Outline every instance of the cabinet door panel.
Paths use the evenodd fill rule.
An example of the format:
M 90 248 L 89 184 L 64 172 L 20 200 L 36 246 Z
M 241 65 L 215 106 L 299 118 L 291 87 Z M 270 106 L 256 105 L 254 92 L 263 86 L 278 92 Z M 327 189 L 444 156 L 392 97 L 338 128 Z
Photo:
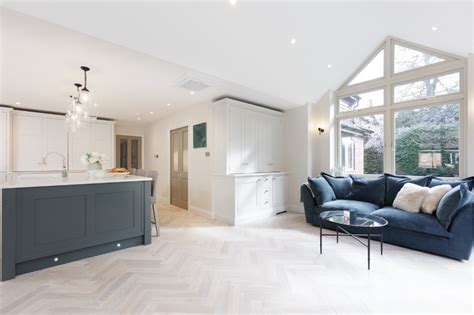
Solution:
M 264 114 L 259 114 L 258 131 L 259 129 L 258 138 L 258 172 L 268 172 L 272 170 L 272 117 L 268 115 Z
M 271 127 L 271 147 L 270 151 L 271 159 L 271 167 L 270 171 L 283 171 L 283 140 L 282 142 L 283 134 L 282 119 L 277 117 L 272 117 L 271 124 L 270 129 Z
M 58 152 L 67 157 L 67 142 L 68 132 L 66 123 L 64 119 L 59 119 L 43 118 L 43 155 L 44 155 L 50 152 Z M 47 157 L 46 164 L 43 165 L 43 170 L 51 171 L 52 170 L 62 170 L 63 160 L 60 156 L 54 154 Z
M 112 126 L 108 124 L 96 123 L 91 124 L 92 147 L 92 151 L 103 153 L 107 156 L 107 159 L 103 165 L 103 168 L 111 168 L 114 156 L 113 151 L 113 135 Z
M 252 176 L 251 178 L 239 179 L 237 183 L 237 194 L 236 198 L 237 204 L 237 216 L 243 217 L 244 216 L 251 216 L 257 214 L 260 207 L 260 198 L 259 193 L 261 180 Z
M 243 135 L 242 158 L 244 165 L 244 172 L 249 173 L 258 172 L 258 139 L 257 128 L 258 120 L 257 115 L 255 112 L 248 110 L 244 110 L 244 120 L 243 129 L 244 137 Z
M 272 179 L 272 204 L 276 211 L 280 211 L 284 210 L 285 207 L 287 202 L 288 184 L 287 177 L 285 176 L 274 176 Z
M 22 115 L 13 115 L 13 135 L 12 139 L 13 147 L 13 171 L 41 171 L 42 169 L 43 133 L 43 120 L 41 117 L 37 117 Z
M 0 172 L 6 172 L 7 170 L 7 155 L 8 149 L 7 144 L 8 146 L 7 135 L 7 113 L 3 112 L 0 112 Z
M 244 145 L 243 140 L 243 130 L 244 110 L 237 108 L 233 107 L 229 109 L 229 150 L 228 154 L 229 168 L 228 172 L 232 174 L 233 173 L 242 173 L 243 171 L 244 162 L 242 158 L 242 150 Z
M 81 156 L 85 153 L 92 152 L 91 133 L 91 129 L 90 124 L 85 124 L 83 127 L 75 132 L 71 132 L 69 137 L 70 141 L 69 144 L 69 164 L 70 170 L 86 170 L 86 166 L 83 165 L 80 160 Z

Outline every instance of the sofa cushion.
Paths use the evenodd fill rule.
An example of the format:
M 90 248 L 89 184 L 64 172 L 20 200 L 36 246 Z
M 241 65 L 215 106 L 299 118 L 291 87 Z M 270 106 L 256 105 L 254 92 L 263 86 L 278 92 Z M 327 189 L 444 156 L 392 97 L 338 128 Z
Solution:
M 322 172 L 321 171 L 321 176 L 325 178 L 333 190 L 337 199 L 343 199 L 347 197 L 351 192 L 352 179 L 349 177 L 335 177 L 329 174 Z
M 324 203 L 321 207 L 322 210 L 347 210 L 351 209 L 356 211 L 361 214 L 369 214 L 378 209 L 380 207 L 371 203 L 361 201 L 351 200 L 347 200 L 339 199 L 337 200 L 331 201 Z
M 352 181 L 352 187 L 351 192 L 347 198 L 347 199 L 367 202 L 375 204 L 381 207 L 384 205 L 385 187 L 385 178 L 381 177 L 373 179 L 368 179 L 359 177 L 355 177 L 351 175 Z
M 336 197 L 333 190 L 324 177 L 320 177 L 318 176 L 316 177 L 308 177 L 308 181 L 310 188 L 312 191 L 318 205 L 320 205 L 328 201 L 332 201 L 332 200 L 336 199 Z
M 372 215 L 383 217 L 388 221 L 388 226 L 399 229 L 411 231 L 450 238 L 453 235 L 449 232 L 441 225 L 436 216 L 422 213 L 409 212 L 391 207 L 384 207 L 373 212 Z
M 435 177 L 432 180 L 429 185 L 429 187 L 433 187 L 445 184 L 449 185 L 454 188 L 463 183 L 465 183 L 468 185 L 468 189 L 472 191 L 474 188 L 474 176 L 473 176 L 458 180 L 445 180 L 441 178 Z
M 443 197 L 439 203 L 438 208 L 436 211 L 436 216 L 441 224 L 443 226 L 447 229 L 451 223 L 454 218 L 458 213 L 465 205 L 471 201 L 471 197 L 469 194 L 468 187 L 466 183 L 462 183 L 449 191 Z
M 440 201 L 445 194 L 450 190 L 453 188 L 449 185 L 440 185 L 429 188 L 429 192 L 425 199 L 424 199 L 423 203 L 421 207 L 421 212 L 429 214 L 433 214 L 436 210 Z
M 411 212 L 419 212 L 423 203 L 424 199 L 426 198 L 429 193 L 429 188 L 410 183 L 406 183 L 400 190 L 397 195 L 393 203 L 393 207 L 403 210 Z
M 386 181 L 385 204 L 387 206 L 392 206 L 395 199 L 398 193 L 403 186 L 407 183 L 412 183 L 421 186 L 428 186 L 432 178 L 431 176 L 427 176 L 415 179 L 411 179 L 407 177 L 397 176 L 389 174 L 385 174 Z

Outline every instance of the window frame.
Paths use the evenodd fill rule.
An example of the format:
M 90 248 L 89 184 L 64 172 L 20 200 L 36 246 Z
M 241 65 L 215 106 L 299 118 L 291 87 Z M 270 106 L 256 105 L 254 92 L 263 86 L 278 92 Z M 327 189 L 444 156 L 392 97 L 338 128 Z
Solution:
M 345 80 L 343 85 L 335 92 L 335 133 L 336 137 L 334 149 L 335 165 L 341 166 L 340 155 L 341 142 L 340 124 L 341 120 L 350 118 L 370 115 L 383 114 L 384 120 L 384 148 L 383 169 L 385 173 L 395 174 L 396 167 L 395 162 L 395 115 L 396 111 L 434 106 L 449 102 L 459 102 L 460 110 L 460 132 L 459 177 L 465 177 L 467 153 L 466 147 L 467 125 L 467 90 L 467 62 L 466 58 L 388 36 L 382 44 L 378 45 L 357 69 Z M 394 90 L 395 86 L 406 83 L 418 81 L 428 77 L 439 76 L 456 72 L 460 72 L 460 81 L 459 92 L 455 93 L 396 103 L 394 101 Z M 435 55 L 446 60 L 444 61 L 397 73 L 394 73 L 394 45 L 398 45 Z M 340 98 L 371 91 L 384 88 L 384 105 L 352 111 L 340 112 L 339 107 Z M 351 85 L 347 84 L 384 48 L 384 77 Z M 381 174 L 353 174 L 368 176 Z

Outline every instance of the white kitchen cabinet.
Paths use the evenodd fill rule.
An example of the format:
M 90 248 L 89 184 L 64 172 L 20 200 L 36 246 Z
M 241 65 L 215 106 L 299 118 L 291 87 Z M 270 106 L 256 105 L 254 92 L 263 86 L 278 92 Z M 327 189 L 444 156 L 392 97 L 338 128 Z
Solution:
M 281 121 L 283 113 L 243 102 L 227 99 L 214 103 L 214 130 L 215 136 L 214 141 L 216 149 L 214 156 L 214 174 L 249 174 L 259 172 L 281 171 L 282 125 Z
M 279 212 L 286 210 L 287 204 L 287 196 L 288 186 L 287 173 L 277 172 L 275 173 L 264 173 L 233 175 L 218 175 L 213 177 L 213 185 L 216 193 L 213 194 L 213 216 L 217 219 L 225 222 L 234 225 L 271 216 Z
M 81 157 L 84 153 L 88 153 L 92 151 L 92 145 L 91 128 L 88 122 L 79 129 L 74 132 L 69 132 L 69 160 L 68 158 L 69 166 L 70 171 L 81 171 L 86 170 L 86 166 L 81 163 Z
M 49 156 L 45 164 L 42 163 L 45 155 L 50 152 L 57 152 L 67 158 L 67 128 L 64 119 L 51 115 L 26 112 L 14 112 L 12 117 L 12 135 L 13 157 L 13 171 L 43 171 L 62 170 L 63 161 L 61 157 L 57 155 L 53 155 Z
M 0 108 L 0 173 L 8 172 L 9 167 L 10 145 L 10 109 L 6 108 Z
M 71 132 L 69 136 L 69 170 L 78 171 L 86 170 L 86 166 L 81 163 L 81 156 L 86 153 L 95 152 L 103 153 L 107 156 L 107 160 L 102 167 L 106 169 L 113 167 L 115 154 L 114 153 L 115 148 L 114 141 L 114 126 L 112 122 L 103 121 L 89 122 L 73 133 Z
M 103 165 L 103 168 L 108 169 L 114 167 L 114 160 L 115 156 L 114 152 L 115 148 L 115 144 L 114 125 L 109 122 L 95 122 L 91 123 L 92 151 L 102 153 L 106 155 L 106 160 Z
M 68 132 L 68 128 L 64 119 L 60 118 L 43 118 L 43 156 L 50 152 L 56 152 L 62 154 L 67 164 Z M 57 154 L 50 154 L 43 165 L 43 171 L 62 170 L 63 164 L 63 158 Z

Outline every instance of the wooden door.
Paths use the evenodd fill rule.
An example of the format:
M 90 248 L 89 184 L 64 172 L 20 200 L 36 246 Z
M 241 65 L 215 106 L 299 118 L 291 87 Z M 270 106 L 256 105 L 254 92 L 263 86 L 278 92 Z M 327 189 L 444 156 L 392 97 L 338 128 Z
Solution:
M 170 152 L 171 154 L 170 159 L 171 163 L 170 167 L 171 173 L 171 204 L 184 209 L 188 209 L 188 127 L 184 127 L 171 131 L 170 140 L 171 148 Z
M 116 137 L 116 167 L 121 167 L 125 168 L 129 170 L 132 168 L 138 169 L 142 168 L 142 137 L 118 135 Z

